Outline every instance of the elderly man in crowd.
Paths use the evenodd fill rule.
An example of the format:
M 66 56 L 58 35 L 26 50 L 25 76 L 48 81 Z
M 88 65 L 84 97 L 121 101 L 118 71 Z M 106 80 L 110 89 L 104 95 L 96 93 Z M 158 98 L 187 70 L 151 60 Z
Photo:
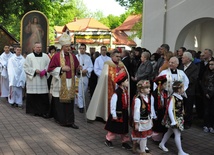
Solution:
M 195 102 L 195 96 L 196 86 L 198 75 L 199 70 L 197 66 L 193 63 L 193 58 L 191 53 L 189 52 L 184 52 L 182 58 L 182 63 L 181 70 L 183 70 L 188 78 L 189 80 L 189 84 L 187 90 L 186 89 L 187 98 L 183 98 L 184 104 L 185 115 L 184 118 L 185 122 L 184 127 L 185 129 L 189 129 L 191 126 L 193 118 L 192 114 L 193 112 L 193 105 Z
M 169 64 L 169 68 L 165 70 L 162 71 L 158 76 L 166 75 L 167 79 L 167 85 L 166 90 L 168 91 L 168 95 L 171 95 L 173 93 L 172 89 L 172 85 L 174 82 L 175 81 L 182 81 L 184 85 L 184 90 L 186 91 L 188 87 L 189 83 L 189 79 L 188 78 L 184 72 L 182 70 L 178 69 L 177 68 L 179 64 L 179 61 L 177 57 L 172 57 L 171 59 L 170 57 Z M 186 96 L 186 94 L 182 94 L 185 96 Z

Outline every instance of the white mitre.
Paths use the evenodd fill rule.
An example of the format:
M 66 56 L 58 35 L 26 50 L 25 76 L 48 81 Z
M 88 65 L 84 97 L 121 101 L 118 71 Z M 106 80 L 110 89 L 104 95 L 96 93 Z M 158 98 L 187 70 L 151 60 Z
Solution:
M 71 43 L 71 37 L 65 32 L 60 36 L 59 40 L 59 44 L 60 42 L 61 46 L 66 45 L 70 45 Z

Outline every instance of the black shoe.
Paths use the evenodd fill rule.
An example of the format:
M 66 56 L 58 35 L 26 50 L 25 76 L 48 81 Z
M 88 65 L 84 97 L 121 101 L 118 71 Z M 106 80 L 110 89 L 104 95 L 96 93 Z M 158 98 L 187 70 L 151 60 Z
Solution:
M 75 129 L 79 129 L 79 127 L 73 123 L 73 124 L 70 125 L 70 127 Z
M 131 150 L 133 148 L 127 143 L 122 143 L 122 148 L 126 149 L 127 150 Z
M 18 107 L 18 104 L 15 104 L 15 107 Z
M 18 105 L 19 109 L 23 109 L 23 105 Z
M 169 137 L 172 138 L 174 139 L 175 136 L 174 133 Z
M 184 129 L 190 129 L 191 127 L 192 126 L 188 124 L 184 124 Z
M 11 107 L 14 107 L 15 105 L 15 103 L 11 104 Z
M 43 118 L 48 119 L 49 118 L 48 114 L 43 114 L 42 116 Z
M 47 118 L 53 118 L 53 115 L 51 114 L 47 114 Z
M 109 148 L 113 148 L 113 145 L 111 141 L 106 140 L 105 143 L 105 145 L 109 147 Z
M 84 112 L 84 108 L 79 108 L 79 112 L 82 113 Z

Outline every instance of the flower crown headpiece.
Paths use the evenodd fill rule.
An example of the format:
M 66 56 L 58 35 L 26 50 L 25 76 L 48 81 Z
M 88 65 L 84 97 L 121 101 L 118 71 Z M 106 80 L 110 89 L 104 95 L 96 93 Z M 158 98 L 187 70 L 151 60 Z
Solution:
M 140 88 L 150 87 L 150 83 L 149 80 L 142 80 L 137 83 L 137 87 Z

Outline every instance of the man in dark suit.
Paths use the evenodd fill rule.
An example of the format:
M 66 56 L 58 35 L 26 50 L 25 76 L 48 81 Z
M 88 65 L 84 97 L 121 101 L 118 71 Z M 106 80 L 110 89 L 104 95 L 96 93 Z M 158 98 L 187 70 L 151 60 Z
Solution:
M 189 80 L 189 85 L 186 91 L 187 98 L 185 97 L 183 98 L 184 104 L 184 109 L 185 113 L 184 120 L 185 120 L 184 127 L 185 129 L 189 129 L 191 126 L 193 118 L 193 105 L 195 102 L 195 84 L 196 86 L 199 70 L 199 69 L 193 62 L 193 58 L 191 53 L 189 52 L 184 52 L 182 58 L 182 63 L 181 70 L 183 70 L 188 78 Z
M 180 69 L 181 68 L 183 64 L 182 63 L 182 58 L 183 54 L 186 50 L 186 48 L 184 47 L 180 47 L 177 52 L 177 57 L 179 60 L 179 64 L 177 68 Z
M 131 67 L 130 69 L 131 64 L 130 66 L 131 61 L 130 60 L 129 51 L 128 50 L 124 50 L 123 52 L 122 50 L 121 56 L 122 60 L 121 60 L 124 64 L 128 71 L 128 72 L 130 76 L 130 71 Z
M 198 76 L 197 87 L 196 104 L 196 111 L 199 118 L 203 118 L 204 116 L 204 107 L 203 98 L 201 94 L 203 94 L 202 85 L 203 83 L 201 82 L 205 72 L 208 69 L 209 65 L 208 67 L 208 62 L 212 59 L 213 51 L 210 49 L 205 49 L 201 54 L 202 61 L 200 63 L 199 75 Z

